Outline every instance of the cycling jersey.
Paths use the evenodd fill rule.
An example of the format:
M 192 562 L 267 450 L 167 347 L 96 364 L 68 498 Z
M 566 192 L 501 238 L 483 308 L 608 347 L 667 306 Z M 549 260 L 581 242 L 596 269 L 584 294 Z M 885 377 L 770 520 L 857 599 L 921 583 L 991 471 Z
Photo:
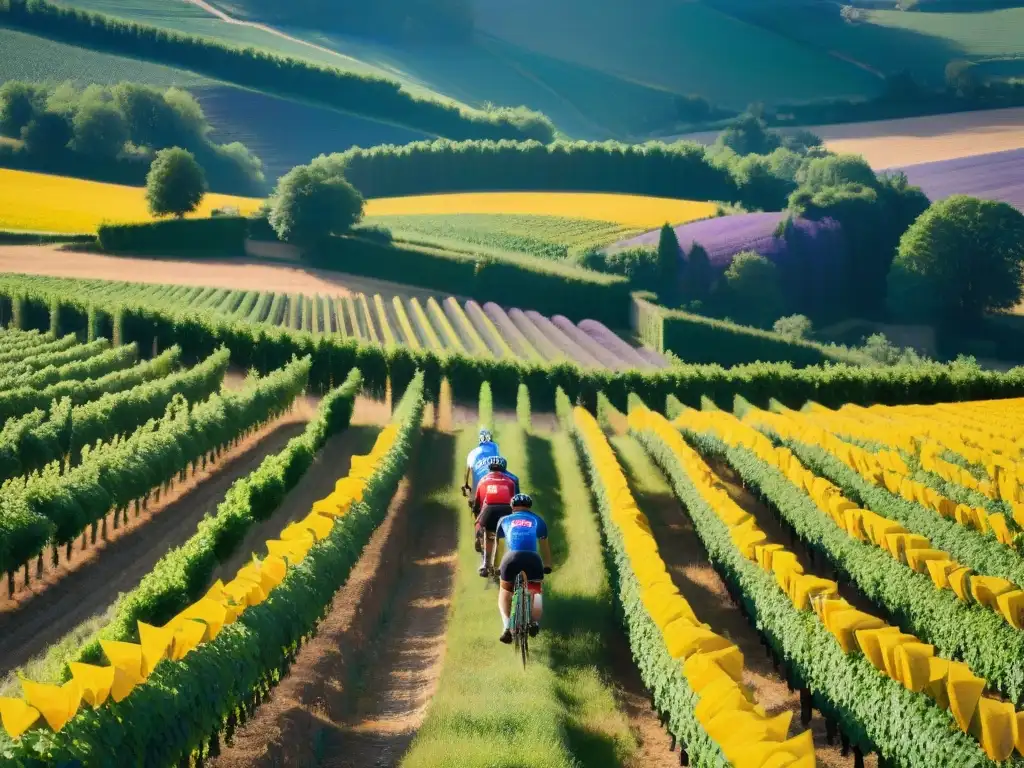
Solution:
M 475 497 L 475 503 L 478 509 L 488 505 L 510 505 L 512 498 L 516 492 L 515 482 L 504 473 L 500 472 L 490 472 L 483 477 L 477 486 Z
M 492 456 L 487 456 L 478 459 L 472 467 L 472 487 L 474 491 L 482 478 L 490 472 L 490 463 L 494 457 Z M 502 473 L 513 481 L 516 487 L 516 493 L 519 493 L 519 482 L 517 477 L 506 471 Z
M 480 458 L 500 455 L 498 445 L 492 441 L 488 441 L 480 444 L 468 453 L 466 463 L 467 468 L 473 468 L 475 464 Z
M 539 516 L 529 511 L 522 510 L 502 518 L 497 528 L 497 537 L 505 539 L 508 552 L 531 552 L 538 553 L 540 539 L 546 539 L 548 535 L 546 524 Z

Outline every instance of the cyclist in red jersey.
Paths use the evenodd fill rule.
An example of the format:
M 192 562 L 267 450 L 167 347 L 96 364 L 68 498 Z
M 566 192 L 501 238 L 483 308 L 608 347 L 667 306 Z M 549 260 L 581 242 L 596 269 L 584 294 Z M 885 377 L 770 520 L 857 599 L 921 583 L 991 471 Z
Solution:
M 483 557 L 479 571 L 479 575 L 485 578 L 488 574 L 488 566 L 495 543 L 495 535 L 500 518 L 512 513 L 511 502 L 516 493 L 515 481 L 504 472 L 505 461 L 500 457 L 494 456 L 489 465 L 490 472 L 481 479 L 477 486 L 473 511 L 477 514 L 476 523 L 477 529 L 483 531 L 484 538 Z

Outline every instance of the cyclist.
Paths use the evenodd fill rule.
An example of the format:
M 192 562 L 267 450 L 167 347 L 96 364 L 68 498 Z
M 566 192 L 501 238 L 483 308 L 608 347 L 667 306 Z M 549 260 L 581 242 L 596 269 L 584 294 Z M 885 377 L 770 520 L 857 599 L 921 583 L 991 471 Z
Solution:
M 469 452 L 466 461 L 466 470 L 463 489 L 464 494 L 475 490 L 480 479 L 487 471 L 489 457 L 500 455 L 500 451 L 489 430 L 481 429 L 479 433 L 479 445 Z M 472 477 L 472 486 L 469 485 Z
M 499 610 L 502 618 L 503 630 L 500 641 L 507 644 L 512 642 L 510 619 L 514 582 L 519 573 L 525 571 L 528 590 L 532 596 L 529 635 L 534 638 L 540 630 L 539 623 L 543 613 L 542 586 L 544 575 L 551 573 L 551 555 L 546 523 L 540 516 L 531 511 L 532 499 L 528 494 L 516 494 L 512 500 L 512 513 L 502 518 L 497 526 L 497 539 L 505 542 L 506 551 L 500 562 Z
M 489 473 L 497 472 L 509 479 L 511 479 L 514 485 L 512 496 L 520 492 L 519 477 L 507 471 L 507 460 L 502 457 L 496 456 L 489 459 L 488 466 Z M 475 551 L 482 552 L 482 538 L 483 530 L 479 523 L 479 518 L 483 508 L 483 500 L 475 497 L 469 502 L 470 511 L 477 523 L 476 528 Z M 506 514 L 510 512 L 510 508 L 502 511 Z M 477 484 L 477 491 L 481 487 Z
M 499 456 L 492 456 L 489 462 L 489 472 L 481 478 L 477 485 L 472 512 L 476 515 L 477 543 L 477 551 L 481 551 L 483 555 L 479 573 L 482 577 L 488 576 L 488 566 L 494 546 L 495 534 L 499 520 L 503 517 L 512 513 L 511 502 L 518 492 L 518 482 L 504 471 L 507 465 L 506 460 Z M 481 537 L 485 542 L 480 546 Z

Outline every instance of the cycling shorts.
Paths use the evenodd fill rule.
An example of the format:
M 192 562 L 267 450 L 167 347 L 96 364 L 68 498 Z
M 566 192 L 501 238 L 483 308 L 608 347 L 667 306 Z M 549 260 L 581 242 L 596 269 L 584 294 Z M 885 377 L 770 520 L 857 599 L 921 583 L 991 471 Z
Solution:
M 511 505 L 505 504 L 488 504 L 484 505 L 478 519 L 479 526 L 492 534 L 496 532 L 500 520 L 506 516 L 512 514 L 512 509 Z
M 514 591 L 514 582 L 520 572 L 525 570 L 528 583 L 528 588 L 531 593 L 539 593 L 541 589 L 541 583 L 544 578 L 544 568 L 542 559 L 537 552 L 523 551 L 514 551 L 505 553 L 500 564 L 500 572 L 501 588 L 509 592 Z

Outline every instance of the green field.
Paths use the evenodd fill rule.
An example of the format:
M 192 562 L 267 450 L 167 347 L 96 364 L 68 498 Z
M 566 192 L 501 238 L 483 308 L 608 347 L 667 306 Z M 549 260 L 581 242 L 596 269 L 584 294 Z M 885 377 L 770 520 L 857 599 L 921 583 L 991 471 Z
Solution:
M 365 223 L 389 228 L 396 238 L 456 250 L 464 249 L 468 245 L 504 253 L 525 253 L 548 259 L 566 259 L 594 247 L 603 246 L 629 236 L 633 231 L 616 223 L 547 216 L 471 214 L 447 215 L 413 215 L 368 217 Z
M 870 95 L 878 91 L 877 79 L 855 66 L 824 55 L 743 22 L 702 3 L 673 0 L 605 0 L 597 6 L 586 0 L 565 0 L 554 4 L 536 0 L 508 3 L 497 0 L 477 0 L 479 28 L 510 43 L 583 66 L 593 67 L 630 80 L 680 93 L 695 93 L 727 107 L 743 108 L 752 101 L 797 101 L 828 97 Z
M 85 83 L 111 84 L 126 80 L 158 86 L 172 86 L 193 87 L 198 85 L 211 84 L 211 80 L 187 71 L 68 45 L 32 35 L 0 27 L 0 82 L 7 79 L 42 80 L 57 82 L 71 79 Z
M 490 103 L 511 106 L 524 105 L 546 113 L 563 133 L 580 139 L 639 138 L 672 120 L 674 95 L 698 94 L 721 106 L 742 108 L 751 102 L 805 101 L 822 98 L 870 96 L 879 90 L 878 78 L 854 65 L 739 20 L 702 3 L 680 3 L 675 0 L 640 0 L 640 7 L 620 0 L 604 0 L 598 9 L 582 0 L 566 0 L 553 7 L 536 0 L 510 4 L 489 0 L 476 0 L 478 33 L 472 45 L 391 45 L 309 29 L 284 27 L 279 30 L 296 39 L 286 39 L 267 30 L 222 21 L 183 0 L 63 0 L 75 6 L 293 56 L 355 72 L 374 74 L 399 80 L 412 93 L 480 108 Z M 245 2 L 236 2 L 224 7 L 235 14 L 245 12 Z
M 918 79 L 935 86 L 943 84 L 945 65 L 956 58 L 979 62 L 994 59 L 980 70 L 983 74 L 996 77 L 1019 76 L 1024 69 L 1014 58 L 1024 56 L 1024 7 L 978 12 L 867 11 L 863 22 L 851 24 L 843 21 L 833 6 L 812 6 L 790 2 L 766 4 L 729 4 L 731 12 L 765 29 L 791 38 L 796 42 L 858 62 L 882 73 L 910 70 Z

